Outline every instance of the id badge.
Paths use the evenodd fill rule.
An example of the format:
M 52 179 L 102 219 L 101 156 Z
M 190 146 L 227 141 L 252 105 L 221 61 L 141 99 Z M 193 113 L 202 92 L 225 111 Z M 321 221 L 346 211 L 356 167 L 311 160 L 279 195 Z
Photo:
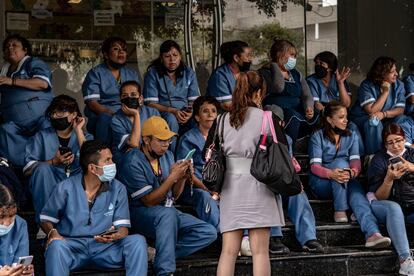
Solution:
M 167 197 L 165 203 L 165 207 L 172 207 L 174 202 L 174 197 Z

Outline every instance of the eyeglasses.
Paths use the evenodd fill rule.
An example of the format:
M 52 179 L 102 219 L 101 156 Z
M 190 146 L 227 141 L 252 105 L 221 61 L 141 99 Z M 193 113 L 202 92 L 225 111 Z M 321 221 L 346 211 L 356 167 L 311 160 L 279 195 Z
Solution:
M 154 140 L 155 140 L 162 145 L 170 145 L 172 144 L 172 140 L 171 138 L 166 140 L 161 140 L 155 137 L 154 136 Z
M 405 139 L 398 139 L 391 141 L 387 141 L 385 142 L 386 146 L 391 146 L 395 144 L 399 144 L 405 141 L 403 140 Z

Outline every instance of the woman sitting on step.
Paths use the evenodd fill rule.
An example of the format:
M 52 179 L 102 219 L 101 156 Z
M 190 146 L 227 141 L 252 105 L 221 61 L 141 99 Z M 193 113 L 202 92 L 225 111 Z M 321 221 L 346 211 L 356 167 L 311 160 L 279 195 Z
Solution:
M 392 240 L 400 261 L 399 275 L 414 275 L 414 262 L 411 256 L 406 232 L 405 223 L 414 224 L 414 149 L 410 147 L 405 147 L 406 140 L 404 132 L 400 125 L 395 123 L 391 123 L 384 128 L 383 133 L 384 148 L 374 156 L 369 167 L 368 172 L 369 192 L 367 196 L 371 204 L 372 211 L 377 218 L 379 222 L 386 224 L 387 230 Z
M 17 209 L 17 205 L 11 192 L 5 185 L 0 184 L 0 264 L 0 276 L 14 276 L 33 275 L 34 271 L 33 265 L 25 266 L 20 264 L 15 266 L 12 264 L 17 264 L 19 257 L 29 256 L 29 241 L 26 221 L 17 215 L 16 216 Z

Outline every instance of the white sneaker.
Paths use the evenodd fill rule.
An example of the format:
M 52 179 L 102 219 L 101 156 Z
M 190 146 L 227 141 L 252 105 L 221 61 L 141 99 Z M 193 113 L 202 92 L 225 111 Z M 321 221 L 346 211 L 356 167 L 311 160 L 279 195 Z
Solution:
M 399 274 L 402 275 L 414 276 L 414 261 L 412 257 L 411 256 L 406 259 L 400 265 Z
M 252 256 L 252 251 L 251 253 L 249 238 L 248 236 L 244 236 L 241 243 L 240 254 L 242 256 Z

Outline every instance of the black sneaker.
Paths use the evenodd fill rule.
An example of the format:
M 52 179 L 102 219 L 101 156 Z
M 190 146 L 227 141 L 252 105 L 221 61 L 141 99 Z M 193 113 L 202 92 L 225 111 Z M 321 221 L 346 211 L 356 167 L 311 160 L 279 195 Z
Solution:
M 302 249 L 305 251 L 312 253 L 323 253 L 324 251 L 324 249 L 322 245 L 316 240 L 309 240 L 303 245 Z
M 282 255 L 289 254 L 290 252 L 289 248 L 284 245 L 280 237 L 272 237 L 270 238 L 269 247 L 269 251 L 271 254 L 275 254 Z

